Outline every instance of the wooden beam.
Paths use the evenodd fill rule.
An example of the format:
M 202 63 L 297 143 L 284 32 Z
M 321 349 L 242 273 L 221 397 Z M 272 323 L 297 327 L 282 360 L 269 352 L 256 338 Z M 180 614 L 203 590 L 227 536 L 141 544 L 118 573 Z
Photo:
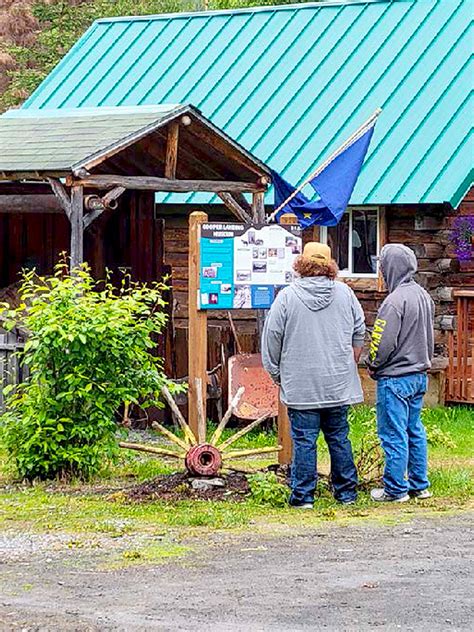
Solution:
M 224 204 L 237 218 L 245 223 L 252 223 L 252 218 L 240 205 L 236 200 L 232 194 L 223 192 L 217 194 Z
M 168 125 L 167 132 L 166 158 L 165 165 L 165 177 L 171 179 L 176 179 L 176 172 L 178 153 L 179 127 L 179 122 L 173 121 Z
M 254 222 L 257 223 L 265 223 L 264 195 L 264 191 L 260 191 L 258 192 L 254 192 L 252 196 L 252 207 Z
M 278 416 L 278 442 L 282 449 L 281 450 L 278 455 L 279 465 L 291 465 L 293 449 L 291 435 L 291 426 L 286 405 L 279 401 Z
M 40 195 L 42 194 L 32 195 L 28 194 L 26 195 L 0 195 L 0 213 L 6 214 L 31 213 L 64 213 L 64 209 L 55 195 Z
M 187 130 L 187 134 L 191 135 L 196 139 L 198 143 L 204 143 L 212 148 L 216 153 L 216 159 L 219 160 L 222 156 L 226 158 L 230 164 L 238 164 L 251 173 L 255 173 L 256 179 L 266 175 L 261 167 L 257 165 L 251 157 L 242 152 L 238 145 L 232 141 L 221 136 L 215 129 L 211 129 L 204 125 L 192 125 Z
M 106 189 L 117 187 L 122 187 L 126 189 L 147 190 L 169 192 L 213 192 L 217 193 L 222 192 L 262 192 L 264 187 L 261 183 L 227 181 L 209 180 L 175 180 L 164 178 L 141 176 L 97 175 L 92 176 L 79 180 L 67 179 L 70 186 L 74 185 L 93 188 Z
M 71 264 L 70 263 L 71 271 L 82 264 L 84 260 L 84 248 L 83 244 L 84 230 L 83 186 L 74 185 L 71 190 L 71 212 L 70 216 L 71 228 L 71 246 L 70 250 Z
M 47 179 L 55 195 L 66 214 L 69 219 L 71 218 L 71 208 L 72 202 L 64 187 L 60 181 L 56 179 L 48 177 Z
M 83 225 L 84 229 L 86 229 L 97 219 L 103 214 L 106 209 L 104 206 L 103 208 L 92 211 L 84 216 L 83 219 Z
M 232 196 L 237 202 L 244 210 L 247 214 L 247 215 L 251 217 L 252 215 L 252 207 L 242 193 L 233 193 Z
M 111 208 L 116 208 L 117 205 L 116 202 L 126 190 L 124 187 L 115 187 L 115 188 L 106 193 L 102 198 L 105 206 Z
M 57 179 L 66 177 L 70 172 L 66 171 L 30 171 L 8 172 L 2 171 L 0 174 L 0 181 L 6 181 L 10 182 L 15 181 L 43 182 L 49 177 Z
M 114 210 L 118 207 L 117 199 L 124 193 L 126 189 L 122 187 L 116 187 L 107 193 L 101 198 L 96 196 L 102 205 L 96 208 L 91 210 L 91 212 L 84 216 L 83 223 L 85 229 L 87 228 L 107 210 Z M 95 196 L 87 196 L 91 198 Z
M 282 448 L 278 456 L 280 466 L 281 465 L 288 465 L 291 463 L 293 450 L 290 421 L 288 415 L 287 407 L 280 400 L 278 410 L 278 443 Z M 297 217 L 293 214 L 289 213 L 281 216 L 280 221 L 280 225 L 294 225 L 298 223 Z
M 200 228 L 202 224 L 208 221 L 208 214 L 201 212 L 193 212 L 189 218 L 189 267 L 188 312 L 189 321 L 188 338 L 188 378 L 189 382 L 188 399 L 188 423 L 195 436 L 199 437 L 199 410 L 206 410 L 207 390 L 207 314 L 205 310 L 199 310 L 198 302 L 200 282 Z M 197 383 L 201 389 L 201 393 L 197 393 Z
M 388 242 L 388 227 L 387 223 L 386 210 L 384 206 L 379 209 L 379 247 L 380 251 Z M 379 265 L 377 281 L 377 292 L 383 292 L 385 287 L 384 281 L 381 269 L 380 270 L 380 263 Z

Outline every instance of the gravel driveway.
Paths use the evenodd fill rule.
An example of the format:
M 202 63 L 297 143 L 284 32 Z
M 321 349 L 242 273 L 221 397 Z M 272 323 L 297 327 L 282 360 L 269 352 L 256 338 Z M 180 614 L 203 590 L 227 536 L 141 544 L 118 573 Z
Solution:
M 300 630 L 425 630 L 430 631 L 473 630 L 472 528 L 473 514 L 464 513 L 455 517 L 420 519 L 394 526 L 326 526 L 289 537 L 268 537 L 247 535 L 215 534 L 200 545 L 192 542 L 193 550 L 186 556 L 150 566 L 137 566 L 115 571 L 97 569 L 97 560 L 112 541 L 95 542 L 95 547 L 78 547 L 64 536 L 4 534 L 0 539 L 1 569 L 0 630 L 127 630 L 287 631 Z

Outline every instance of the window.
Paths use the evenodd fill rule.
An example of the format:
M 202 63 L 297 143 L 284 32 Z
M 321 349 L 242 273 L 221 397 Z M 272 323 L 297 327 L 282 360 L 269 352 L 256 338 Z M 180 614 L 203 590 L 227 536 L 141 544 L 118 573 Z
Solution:
M 378 273 L 377 257 L 379 253 L 379 210 L 372 208 L 353 208 L 346 212 L 338 225 L 333 227 L 323 227 L 321 231 L 321 240 L 326 242 L 332 249 L 332 254 L 340 269 L 342 276 L 365 277 L 377 277 Z

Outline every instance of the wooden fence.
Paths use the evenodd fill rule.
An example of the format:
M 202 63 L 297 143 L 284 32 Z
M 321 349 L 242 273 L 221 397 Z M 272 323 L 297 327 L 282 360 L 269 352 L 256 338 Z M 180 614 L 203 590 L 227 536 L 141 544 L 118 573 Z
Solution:
M 5 399 L 3 394 L 3 390 L 7 385 L 20 383 L 25 378 L 25 370 L 21 367 L 18 356 L 18 352 L 24 347 L 24 343 L 19 341 L 16 335 L 12 333 L 0 333 L 0 414 L 4 412 L 5 408 Z
M 453 403 L 465 403 L 474 404 L 474 290 L 462 290 L 454 293 L 457 303 L 457 325 L 455 331 L 450 332 L 449 339 L 449 361 L 446 384 L 446 401 Z

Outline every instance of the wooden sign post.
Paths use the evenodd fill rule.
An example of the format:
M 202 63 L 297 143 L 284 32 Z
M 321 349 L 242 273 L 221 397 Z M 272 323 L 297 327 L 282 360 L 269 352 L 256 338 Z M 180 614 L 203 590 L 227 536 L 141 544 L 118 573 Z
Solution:
M 206 419 L 207 385 L 207 312 L 199 309 L 200 265 L 200 229 L 202 224 L 208 222 L 208 215 L 203 212 L 193 212 L 189 219 L 189 278 L 188 301 L 189 320 L 188 341 L 188 372 L 189 378 L 188 401 L 188 423 L 196 437 L 201 436 L 203 431 L 202 424 L 202 413 Z
M 290 423 L 287 408 L 280 400 L 279 404 L 278 415 L 278 442 L 282 447 L 278 455 L 280 465 L 291 465 L 293 448 L 292 443 L 290 427 Z M 281 216 L 280 223 L 282 225 L 294 225 L 298 223 L 297 217 L 294 215 L 289 213 Z

